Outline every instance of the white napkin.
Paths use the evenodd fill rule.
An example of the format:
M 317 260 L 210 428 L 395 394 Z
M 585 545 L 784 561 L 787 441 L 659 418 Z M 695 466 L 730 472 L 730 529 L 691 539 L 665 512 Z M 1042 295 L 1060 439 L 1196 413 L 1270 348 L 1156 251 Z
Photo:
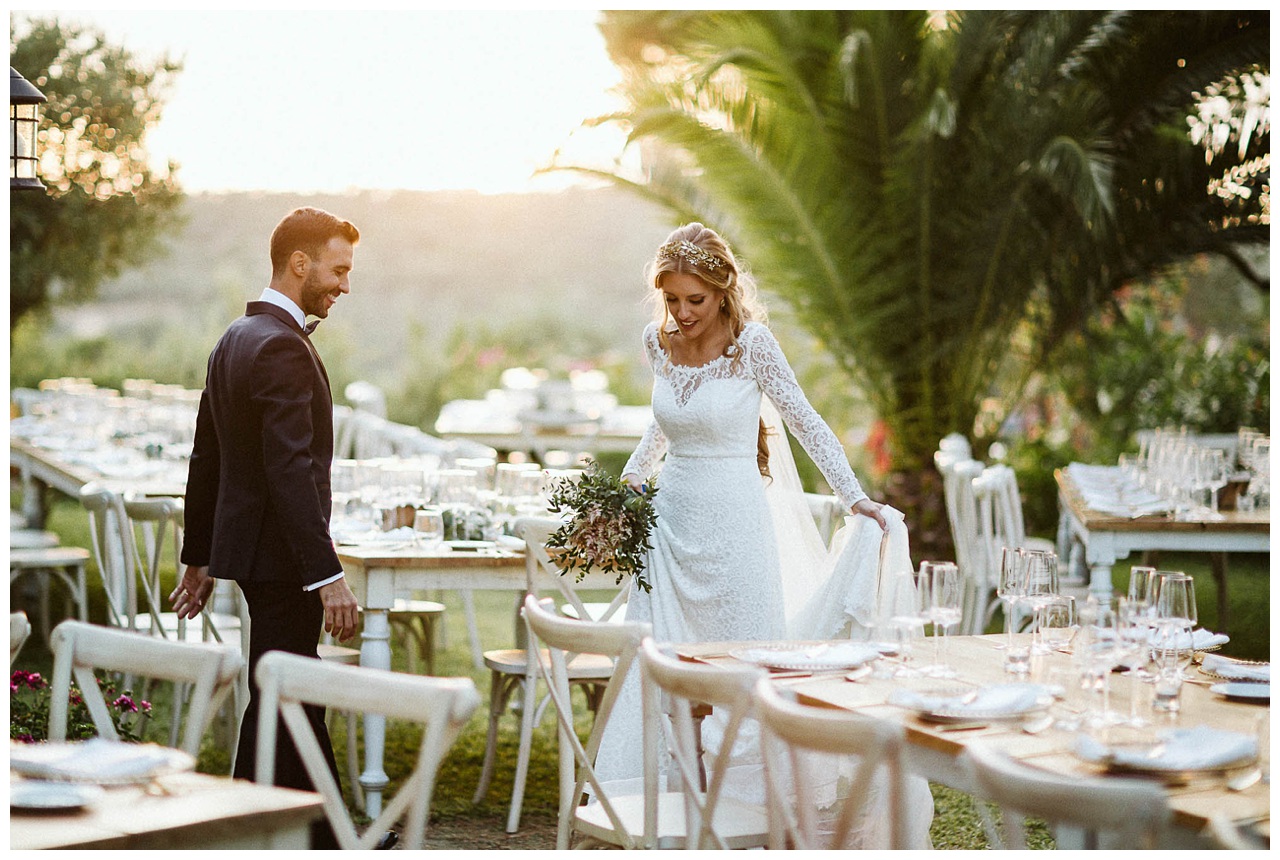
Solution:
M 1168 730 L 1159 734 L 1161 745 L 1151 750 L 1122 747 L 1109 748 L 1085 734 L 1077 736 L 1075 749 L 1078 755 L 1089 761 L 1100 761 L 1108 759 L 1115 764 L 1138 769 L 1175 771 L 1209 769 L 1247 760 L 1257 755 L 1256 739 L 1248 735 L 1215 729 L 1204 724 L 1193 728 Z
M 1230 659 L 1210 654 L 1205 656 L 1202 665 L 1203 670 L 1225 678 L 1265 682 L 1270 683 L 1270 666 L 1239 663 Z
M 94 738 L 81 742 L 20 745 L 11 745 L 10 767 L 22 775 L 47 779 L 87 782 L 101 781 L 105 783 L 125 781 L 146 777 L 170 766 L 185 753 L 153 744 L 138 744 Z
M 789 650 L 759 649 L 745 649 L 735 654 L 740 659 L 761 665 L 774 666 L 793 665 L 816 669 L 853 667 L 876 659 L 881 655 L 878 650 L 865 644 L 850 642 L 839 642 Z
M 975 718 L 1007 716 L 1026 712 L 1041 704 L 1047 704 L 1053 697 L 1052 688 L 1037 684 L 1011 683 L 979 688 L 972 692 L 941 696 L 933 696 L 906 689 L 895 690 L 888 699 L 889 703 L 927 714 L 944 713 L 949 716 L 971 716 Z
M 1190 640 L 1184 635 L 1177 637 L 1177 645 L 1180 650 L 1201 650 L 1222 645 L 1230 641 L 1228 635 L 1212 632 L 1199 627 L 1191 632 Z M 1154 630 L 1150 633 L 1149 642 L 1154 645 L 1158 643 L 1161 637 L 1160 631 Z

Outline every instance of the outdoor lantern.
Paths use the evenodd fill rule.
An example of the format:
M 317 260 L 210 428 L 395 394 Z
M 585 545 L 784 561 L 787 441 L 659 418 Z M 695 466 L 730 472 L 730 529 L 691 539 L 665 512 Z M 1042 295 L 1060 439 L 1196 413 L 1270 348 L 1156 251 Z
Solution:
M 44 190 L 45 186 L 40 181 L 37 175 L 37 134 L 39 123 L 39 105 L 47 101 L 46 97 L 11 66 L 11 88 L 10 92 L 11 114 L 11 190 Z

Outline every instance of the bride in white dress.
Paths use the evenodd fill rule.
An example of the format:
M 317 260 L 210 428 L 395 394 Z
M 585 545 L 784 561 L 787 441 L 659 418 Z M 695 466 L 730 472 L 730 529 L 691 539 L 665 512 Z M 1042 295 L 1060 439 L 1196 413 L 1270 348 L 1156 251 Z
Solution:
M 785 433 L 762 420 L 762 394 L 777 411 L 847 509 L 887 528 L 885 515 L 897 513 L 869 499 L 852 471 L 836 436 L 810 405 L 754 298 L 754 286 L 717 233 L 693 222 L 674 231 L 658 251 L 647 273 L 662 302 L 661 322 L 646 326 L 643 345 L 654 373 L 652 401 L 654 420 L 624 469 L 623 479 L 637 489 L 661 468 L 654 505 L 657 515 L 646 571 L 650 593 L 631 586 L 626 620 L 650 622 L 658 642 L 739 641 L 829 637 L 830 631 L 788 629 L 787 594 L 775 531 L 779 528 L 765 493 L 770 481 L 769 435 L 783 438 L 773 449 L 785 448 Z M 640 778 L 638 678 L 629 676 L 605 732 L 595 765 L 601 779 L 621 785 Z M 743 761 L 758 761 L 757 737 L 740 741 Z M 717 732 L 709 719 L 703 738 L 714 750 Z M 746 794 L 761 781 L 748 777 Z

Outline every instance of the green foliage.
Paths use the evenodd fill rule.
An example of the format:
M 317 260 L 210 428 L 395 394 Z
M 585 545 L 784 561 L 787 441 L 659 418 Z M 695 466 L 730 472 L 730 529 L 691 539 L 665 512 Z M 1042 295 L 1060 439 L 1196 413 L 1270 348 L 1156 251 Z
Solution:
M 1269 431 L 1269 339 L 1264 335 L 1240 336 L 1196 335 L 1177 323 L 1169 291 L 1158 286 L 1135 286 L 1062 346 L 1054 375 L 1070 404 L 1090 427 L 1098 456 L 1108 460 L 1132 445 L 1136 430 L 1167 426 L 1184 426 L 1196 433 L 1233 433 L 1242 425 Z
M 49 193 L 27 192 L 10 195 L 11 329 L 27 316 L 54 301 L 81 301 L 93 297 L 100 282 L 157 255 L 165 231 L 175 226 L 181 194 L 174 176 L 176 164 L 159 171 L 149 166 L 144 136 L 160 119 L 168 87 L 181 66 L 167 57 L 150 63 L 109 42 L 102 33 L 49 20 L 33 20 L 11 30 L 11 65 L 47 96 L 39 137 L 41 177 Z
M 548 496 L 548 508 L 551 513 L 572 513 L 572 518 L 549 536 L 547 547 L 564 550 L 559 562 L 566 571 L 575 571 L 579 582 L 595 568 L 617 575 L 616 582 L 620 583 L 625 575 L 633 575 L 638 586 L 647 592 L 652 589 L 644 574 L 645 555 L 651 548 L 649 537 L 657 519 L 652 503 L 658 489 L 652 477 L 639 492 L 592 461 L 577 480 L 563 478 L 555 481 Z
M 627 108 L 599 121 L 621 123 L 645 149 L 645 180 L 587 168 L 668 208 L 676 217 L 714 224 L 749 260 L 765 288 L 784 298 L 889 426 L 896 467 L 927 470 L 937 439 L 953 430 L 969 433 L 996 378 L 1012 380 L 998 401 L 1005 409 L 1017 400 L 1028 375 L 1113 292 L 1181 257 L 1207 251 L 1236 256 L 1232 242 L 1267 242 L 1267 173 L 1236 172 L 1238 194 L 1209 195 L 1210 181 L 1265 156 L 1269 146 L 1269 123 L 1223 118 L 1237 146 L 1210 147 L 1186 133 L 1198 94 L 1224 79 L 1242 80 L 1270 62 L 1266 14 L 1227 12 L 1083 12 L 745 11 L 607 11 L 601 26 L 612 57 L 623 71 Z
M 25 743 L 33 743 L 48 740 L 51 690 L 49 683 L 40 673 L 18 669 L 11 672 L 10 721 L 11 739 Z M 144 700 L 134 700 L 131 690 L 124 690 L 117 695 L 114 682 L 100 679 L 99 684 L 114 726 L 122 741 L 141 742 L 139 723 L 151 710 L 151 703 Z M 73 683 L 70 688 L 66 738 L 70 740 L 80 740 L 99 736 L 79 689 Z

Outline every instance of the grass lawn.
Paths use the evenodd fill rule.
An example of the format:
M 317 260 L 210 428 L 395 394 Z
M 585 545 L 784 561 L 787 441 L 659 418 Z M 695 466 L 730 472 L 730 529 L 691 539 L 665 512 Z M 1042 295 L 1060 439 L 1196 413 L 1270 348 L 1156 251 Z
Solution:
M 487 797 L 479 805 L 471 803 L 484 754 L 487 719 L 488 672 L 475 670 L 471 662 L 465 620 L 457 594 L 447 593 L 437 598 L 446 604 L 446 647 L 437 651 L 437 672 L 443 675 L 472 677 L 484 700 L 443 765 L 433 803 L 433 819 L 442 831 L 482 830 L 488 842 L 474 842 L 475 847 L 553 848 L 557 797 L 555 717 L 548 715 L 535 732 L 520 835 L 509 840 L 503 832 L 515 764 L 518 722 L 510 713 L 503 718 L 495 777 Z M 1269 659 L 1270 636 L 1269 555 L 1235 555 L 1230 558 L 1231 641 L 1222 653 L 1249 659 Z M 981 849 L 988 846 L 971 798 L 941 785 L 932 785 L 936 811 L 931 835 L 936 849 Z M 482 640 L 488 648 L 510 647 L 513 634 L 513 595 L 484 591 L 474 593 Z M 1206 556 L 1165 553 L 1160 562 L 1162 568 L 1184 570 L 1195 577 L 1201 625 L 1213 630 L 1217 612 L 1215 591 Z M 418 729 L 393 722 L 388 726 L 385 762 L 393 787 L 408 774 L 417 748 Z M 78 504 L 61 499 L 53 505 L 48 527 L 59 534 L 64 545 L 89 546 L 87 518 Z M 229 768 L 228 741 L 209 738 L 201 755 L 199 769 L 213 773 L 226 773 Z M 48 673 L 52 660 L 36 632 L 21 653 L 15 667 Z M 96 569 L 89 570 L 91 621 L 105 622 L 105 601 Z M 334 740 L 341 771 L 345 746 L 343 721 L 334 725 Z M 1115 588 L 1124 592 L 1132 559 L 1115 568 Z M 395 643 L 394 669 L 407 671 L 406 648 Z M 578 727 L 584 735 L 589 729 L 589 716 L 579 716 Z M 21 608 L 21 591 L 10 591 L 13 608 Z M 1043 848 L 1052 844 L 1041 828 L 1036 837 Z

